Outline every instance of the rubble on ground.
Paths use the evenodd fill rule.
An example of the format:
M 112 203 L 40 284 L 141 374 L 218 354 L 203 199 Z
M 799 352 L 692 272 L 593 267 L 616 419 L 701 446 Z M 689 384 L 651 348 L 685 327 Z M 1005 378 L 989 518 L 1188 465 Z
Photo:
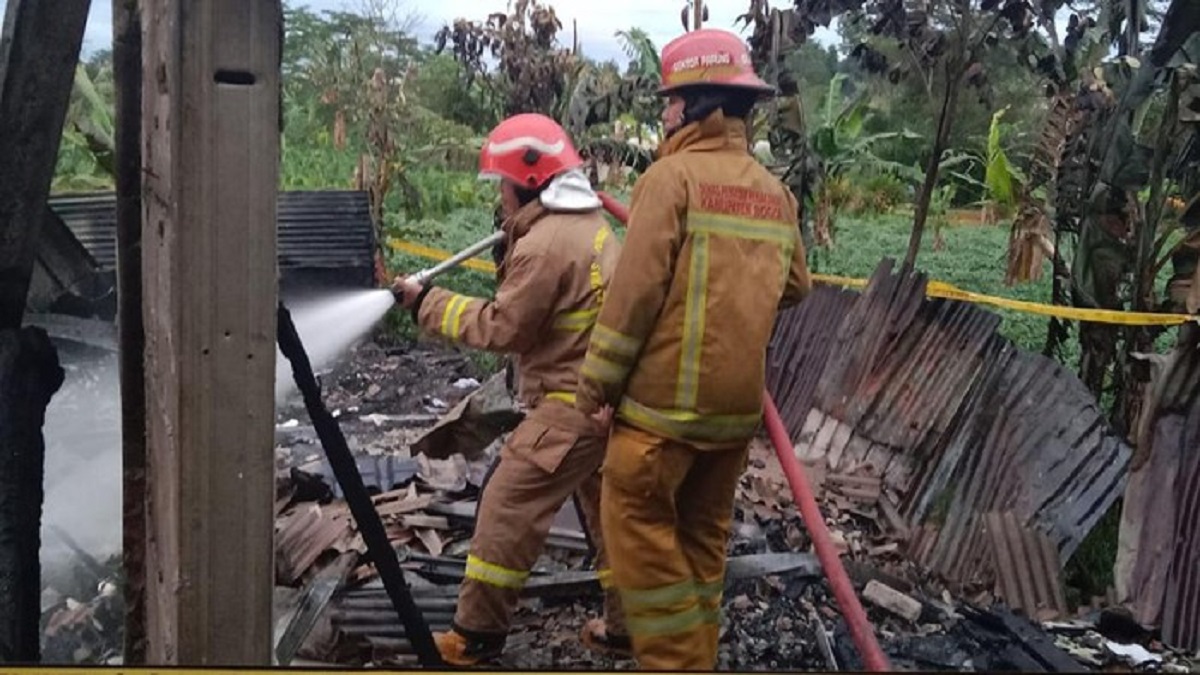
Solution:
M 870 461 L 809 462 L 804 469 L 859 597 L 895 670 L 978 670 L 1187 672 L 1200 666 L 1200 658 L 1169 649 L 1135 624 L 1098 603 L 1073 614 L 1054 603 L 1054 587 L 1027 594 L 1028 577 L 947 580 L 914 561 L 913 544 L 923 533 L 910 530 L 891 491 Z M 479 495 L 509 420 L 491 391 L 479 406 L 465 398 L 498 382 L 462 352 L 427 347 L 405 348 L 366 342 L 323 378 L 324 399 L 339 421 L 422 614 L 433 630 L 445 629 L 453 615 Z M 278 411 L 276 442 L 276 643 L 293 665 L 412 667 L 417 662 L 355 525 L 301 404 L 294 402 Z M 859 670 L 863 667 L 834 598 L 811 553 L 812 545 L 772 448 L 762 440 L 752 443 L 749 464 L 737 491 L 720 641 L 719 668 L 734 670 Z M 602 596 L 582 529 L 568 501 L 527 586 L 505 652 L 496 665 L 510 669 L 633 669 L 633 662 L 588 653 L 577 638 L 586 620 L 601 613 Z M 103 663 L 119 654 L 119 594 L 97 579 L 94 593 L 48 591 L 45 622 L 47 662 Z M 1059 580 L 1058 558 L 1037 554 L 1046 542 L 1010 534 L 1015 521 L 1009 511 L 987 513 L 992 550 L 1023 553 L 1041 567 L 1036 583 Z M 451 427 L 479 422 L 497 425 L 478 434 Z
M 1046 589 L 1027 600 L 1014 580 L 989 578 L 949 583 L 912 561 L 911 545 L 922 533 L 910 530 L 874 466 L 869 461 L 830 463 L 811 460 L 804 468 L 838 549 L 893 667 L 911 670 L 990 670 L 1077 671 L 1114 668 L 1150 672 L 1173 672 L 1191 667 L 1191 661 L 1146 637 L 1115 634 L 1096 611 L 1071 617 L 1044 599 L 1054 599 L 1056 589 Z M 438 399 L 445 415 L 421 424 L 402 416 L 428 414 L 428 404 L 408 399 L 407 408 L 367 411 L 390 418 L 363 421 L 364 396 L 354 387 L 410 386 L 377 348 L 366 348 L 345 365 L 354 375 L 337 377 L 326 399 L 346 406 L 341 421 L 352 446 L 418 605 L 434 631 L 448 627 L 462 573 L 479 491 L 503 435 L 472 457 L 439 451 L 429 438 L 449 439 L 446 424 L 496 420 L 495 390 L 480 404 L 463 400 L 469 393 L 490 387 L 456 388 L 471 365 L 452 356 L 420 362 L 435 365 L 416 374 L 424 401 Z M 719 668 L 741 670 L 854 670 L 863 668 L 832 593 L 816 566 L 809 568 L 794 559 L 790 568 L 754 567 L 771 555 L 805 555 L 812 547 L 772 448 L 764 441 L 756 441 L 737 493 L 720 643 Z M 280 434 L 280 529 L 280 584 L 290 585 L 293 596 L 300 594 L 322 568 L 347 550 L 360 556 L 358 561 L 297 654 L 303 662 L 410 667 L 416 663 L 402 626 L 370 564 L 318 444 Z M 601 611 L 601 593 L 590 567 L 587 543 L 569 502 L 564 508 L 526 590 L 505 653 L 496 665 L 506 668 L 631 669 L 632 663 L 587 653 L 577 638 L 586 620 Z M 1030 554 L 1038 552 L 1023 539 L 1010 537 L 1011 513 L 988 513 L 998 544 Z M 494 428 L 471 434 L 455 428 L 453 448 L 481 446 L 480 438 L 498 436 Z M 1043 576 L 1058 581 L 1057 557 L 1042 556 Z M 475 382 L 496 386 L 484 373 L 471 372 Z M 429 455 L 412 452 L 419 439 Z M 427 433 L 440 422 L 440 437 Z
M 114 556 L 102 565 L 82 552 L 44 570 L 42 598 L 41 645 L 43 663 L 66 663 L 100 665 L 120 664 L 123 645 L 124 600 L 120 592 L 120 556 Z

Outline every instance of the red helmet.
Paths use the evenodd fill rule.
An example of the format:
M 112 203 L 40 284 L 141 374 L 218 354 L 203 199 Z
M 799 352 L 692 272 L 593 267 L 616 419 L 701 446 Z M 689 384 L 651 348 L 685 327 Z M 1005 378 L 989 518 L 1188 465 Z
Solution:
M 559 174 L 581 166 L 583 162 L 563 128 L 551 118 L 540 114 L 527 113 L 513 116 L 503 121 L 492 130 L 485 141 L 480 155 L 479 170 L 481 178 L 506 178 L 525 188 L 537 188 Z
M 774 89 L 755 74 L 749 51 L 743 41 L 735 34 L 726 30 L 704 28 L 690 32 L 671 41 L 663 48 L 661 60 L 662 68 L 660 94 L 670 94 L 681 88 L 700 85 L 736 88 L 764 94 L 774 93 Z

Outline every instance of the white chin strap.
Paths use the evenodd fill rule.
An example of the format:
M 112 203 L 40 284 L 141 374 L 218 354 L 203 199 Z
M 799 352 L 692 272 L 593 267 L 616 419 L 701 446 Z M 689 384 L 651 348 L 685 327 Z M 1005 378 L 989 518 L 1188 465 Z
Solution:
M 554 178 L 541 193 L 540 198 L 541 203 L 549 209 L 557 211 L 584 211 L 593 210 L 601 207 L 602 203 L 592 188 L 589 181 L 581 169 L 573 169 Z

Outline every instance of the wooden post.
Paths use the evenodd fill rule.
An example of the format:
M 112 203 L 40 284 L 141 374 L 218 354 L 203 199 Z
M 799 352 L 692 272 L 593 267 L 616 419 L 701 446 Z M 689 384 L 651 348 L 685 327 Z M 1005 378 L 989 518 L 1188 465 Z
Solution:
M 145 584 L 146 528 L 146 486 L 145 345 L 142 313 L 141 196 L 141 121 L 142 57 L 139 0 L 112 0 L 113 32 L 113 65 L 116 94 L 115 109 L 114 157 L 116 190 L 118 318 L 123 460 L 123 555 L 125 614 L 123 661 L 125 665 L 145 664 L 146 654 Z
M 0 329 L 20 328 L 37 247 L 37 237 L 54 173 L 61 136 L 89 9 L 89 0 L 63 0 L 50 3 L 30 0 L 8 0 L 0 46 L 0 144 L 4 158 L 0 163 Z
M 280 0 L 143 0 L 143 273 L 148 457 L 147 660 L 154 664 L 265 666 L 270 665 L 273 574 L 273 425 L 277 284 L 276 261 L 276 201 L 278 192 L 282 13 Z
M 704 19 L 704 0 L 693 0 L 694 17 L 693 18 L 693 30 L 698 30 L 702 28 Z
M 43 496 L 44 442 L 42 430 L 46 408 L 64 378 L 54 347 L 43 330 L 21 326 L 68 103 L 89 8 L 89 0 L 62 0 L 52 3 L 27 0 L 8 0 L 0 43 L 0 144 L 5 158 L 0 163 L 0 662 L 34 663 L 39 659 L 40 525 Z

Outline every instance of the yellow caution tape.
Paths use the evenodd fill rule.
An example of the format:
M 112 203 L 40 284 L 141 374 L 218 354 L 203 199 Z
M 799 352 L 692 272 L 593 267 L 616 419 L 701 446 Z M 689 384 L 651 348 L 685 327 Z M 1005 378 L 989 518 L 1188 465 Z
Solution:
M 1099 323 L 1141 326 L 1171 326 L 1194 322 L 1200 323 L 1200 317 L 1183 314 L 1140 312 L 1098 309 L 1052 305 L 985 295 L 963 290 L 943 282 L 932 281 L 927 284 L 927 296 L 945 298 L 980 304 L 987 304 L 1026 313 L 1045 315 L 1070 320 Z
M 395 240 L 389 240 L 389 246 L 396 250 L 439 262 L 449 259 L 453 254 L 443 250 L 428 247 L 410 242 Z M 474 259 L 463 261 L 462 266 L 477 271 L 494 274 L 496 270 L 495 264 L 489 261 Z
M 928 281 L 926 289 L 926 296 L 980 304 L 986 304 L 1022 312 L 1057 317 L 1062 319 L 1111 324 L 1149 326 L 1170 326 L 1193 322 L 1200 323 L 1200 317 L 1184 314 L 1135 312 L 1051 305 L 987 295 L 964 290 L 946 282 Z M 815 274 L 813 280 L 827 284 L 847 287 L 864 288 L 869 280 L 841 276 Z
M 1200 323 L 1200 317 L 1184 314 L 1133 312 L 1052 305 L 1011 299 L 966 291 L 946 282 L 928 281 L 926 289 L 926 296 L 980 304 L 985 304 L 1021 312 L 1056 317 L 1062 319 L 1097 323 L 1143 326 L 1173 326 L 1193 322 Z M 453 253 L 408 242 L 392 240 L 388 243 L 394 249 L 440 262 L 450 258 Z M 813 274 L 812 278 L 815 282 L 844 287 L 865 288 L 869 280 L 835 275 Z M 491 262 L 475 259 L 464 262 L 464 266 L 483 272 L 494 273 L 497 267 Z

